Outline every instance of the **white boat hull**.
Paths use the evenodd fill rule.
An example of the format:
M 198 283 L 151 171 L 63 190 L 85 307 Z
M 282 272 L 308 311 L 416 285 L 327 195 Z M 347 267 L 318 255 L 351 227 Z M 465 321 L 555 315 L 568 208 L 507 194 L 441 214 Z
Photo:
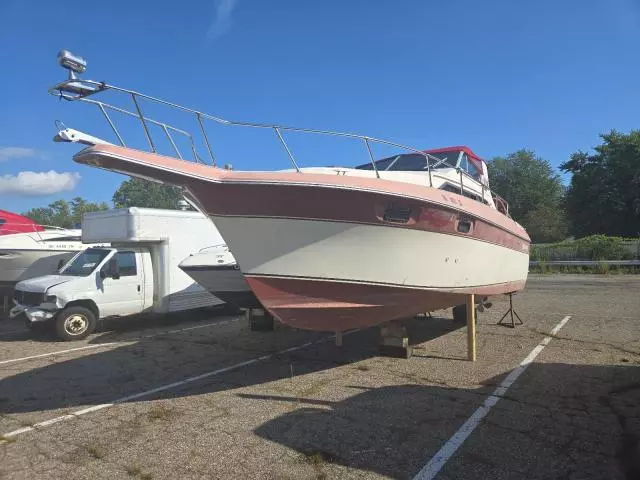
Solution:
M 234 256 L 242 259 L 241 269 L 246 276 L 274 276 L 350 282 L 430 289 L 453 289 L 481 287 L 510 282 L 516 279 L 523 281 L 527 278 L 529 254 L 491 243 L 467 237 L 397 227 L 296 219 L 224 217 L 212 217 L 228 244 L 233 245 Z M 255 238 L 261 238 L 260 248 L 255 248 Z
M 9 251 L 0 251 L 0 295 L 10 295 L 13 288 L 17 282 L 27 279 L 54 273 L 57 269 L 60 262 L 66 263 L 77 251 L 30 250 L 11 250 Z

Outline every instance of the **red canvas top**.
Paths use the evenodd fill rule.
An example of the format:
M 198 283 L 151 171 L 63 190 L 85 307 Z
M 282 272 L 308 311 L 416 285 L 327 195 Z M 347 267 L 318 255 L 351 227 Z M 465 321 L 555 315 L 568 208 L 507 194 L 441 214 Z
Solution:
M 450 147 L 446 147 L 427 150 L 424 150 L 424 153 L 429 153 L 431 154 L 436 153 L 456 151 L 462 151 L 467 154 L 468 157 L 472 162 L 479 170 L 481 172 L 483 171 L 482 164 L 486 162 L 473 152 L 469 147 L 465 146 L 452 146 Z
M 44 228 L 31 219 L 21 215 L 3 210 L 0 210 L 0 235 L 29 232 L 40 231 L 44 230 Z

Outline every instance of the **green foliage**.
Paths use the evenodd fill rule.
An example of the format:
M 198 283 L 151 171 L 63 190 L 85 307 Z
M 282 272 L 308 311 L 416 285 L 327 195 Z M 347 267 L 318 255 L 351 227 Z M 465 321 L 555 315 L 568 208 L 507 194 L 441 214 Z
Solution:
M 56 226 L 64 228 L 73 228 L 81 224 L 83 214 L 94 211 L 106 210 L 110 207 L 104 202 L 97 203 L 93 202 L 88 202 L 80 197 L 76 197 L 68 202 L 64 200 L 58 200 L 52 203 L 47 207 L 34 208 L 24 213 L 24 215 L 43 225 L 47 225 Z
M 597 233 L 610 235 L 637 236 L 640 232 L 640 130 L 635 130 L 626 135 L 614 131 L 601 135 L 603 143 L 595 148 L 595 153 L 591 155 L 581 151 L 574 153 L 569 160 L 561 165 L 560 169 L 573 175 L 568 191 L 566 206 L 572 225 L 572 232 L 577 236 Z
M 621 237 L 611 237 L 603 235 L 594 235 L 575 240 L 557 243 L 541 245 L 532 245 L 530 256 L 531 261 L 570 260 L 623 260 L 636 258 L 639 240 L 626 239 Z
M 160 184 L 137 178 L 132 178 L 123 182 L 114 194 L 112 198 L 115 208 L 140 207 L 151 208 L 178 209 L 178 203 L 183 197 L 179 189 L 174 187 Z
M 497 192 L 509 202 L 509 209 L 511 216 L 525 227 L 534 242 L 550 242 L 564 239 L 567 233 L 567 223 L 563 208 L 563 199 L 564 189 L 559 175 L 555 173 L 549 162 L 535 155 L 534 151 L 520 150 L 503 157 L 497 157 L 488 163 L 491 188 Z

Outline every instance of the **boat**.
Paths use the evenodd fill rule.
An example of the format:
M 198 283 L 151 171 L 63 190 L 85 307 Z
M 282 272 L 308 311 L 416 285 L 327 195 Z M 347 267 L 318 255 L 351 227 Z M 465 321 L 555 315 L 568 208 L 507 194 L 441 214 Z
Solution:
M 0 209 L 0 236 L 18 233 L 41 231 L 45 229 L 43 227 L 33 220 L 25 216 L 4 210 Z
M 180 187 L 188 198 L 213 220 L 234 255 L 247 282 L 261 304 L 281 321 L 297 328 L 322 331 L 339 331 L 366 327 L 425 312 L 464 304 L 468 295 L 489 296 L 522 290 L 527 279 L 530 239 L 524 228 L 509 216 L 507 202 L 490 190 L 486 162 L 465 146 L 424 150 L 365 135 L 227 120 L 137 92 L 70 74 L 70 78 L 54 86 L 49 92 L 66 100 L 78 100 L 99 106 L 118 139 L 119 145 L 106 142 L 92 143 L 73 157 L 76 162 Z M 230 127 L 272 130 L 293 168 L 281 171 L 242 171 L 217 167 L 203 120 Z M 361 142 L 370 162 L 353 167 L 300 167 L 284 134 L 294 133 L 351 139 Z M 145 116 L 140 107 L 141 100 L 167 106 L 194 116 L 199 125 L 212 165 L 205 164 L 192 142 L 194 161 L 185 161 L 170 134 L 184 131 Z M 107 112 L 111 105 L 89 97 L 107 91 L 124 94 L 132 99 L 136 110 L 124 112 L 139 119 L 151 151 L 128 147 Z M 175 155 L 158 154 L 150 126 L 160 126 L 175 149 Z M 399 153 L 375 161 L 371 144 L 397 148 Z
M 0 296 L 11 296 L 15 284 L 19 281 L 55 272 L 60 265 L 67 262 L 73 255 L 84 248 L 81 239 L 81 229 L 66 229 L 41 225 L 26 217 L 10 212 L 0 211 Z
M 206 248 L 189 256 L 179 264 L 179 268 L 212 294 L 227 303 L 240 308 L 262 308 L 259 302 L 251 290 L 229 248 L 224 244 Z

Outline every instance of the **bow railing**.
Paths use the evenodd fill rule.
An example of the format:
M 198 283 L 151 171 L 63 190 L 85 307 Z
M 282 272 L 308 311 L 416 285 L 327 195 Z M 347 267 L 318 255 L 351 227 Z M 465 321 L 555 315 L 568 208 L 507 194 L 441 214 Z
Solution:
M 160 128 L 168 140 L 177 157 L 183 160 L 188 160 L 176 143 L 172 134 L 180 134 L 188 139 L 193 162 L 208 163 L 198 154 L 193 134 L 162 121 L 156 120 L 143 113 L 140 99 L 182 111 L 193 116 L 197 122 L 211 165 L 216 166 L 216 158 L 204 121 L 211 121 L 217 124 L 228 126 L 271 130 L 282 147 L 295 171 L 299 173 L 303 173 L 292 149 L 285 139 L 283 133 L 294 132 L 315 135 L 349 138 L 362 142 L 367 157 L 377 178 L 381 178 L 372 149 L 372 143 L 396 148 L 406 152 L 420 155 L 425 157 L 429 186 L 433 188 L 433 178 L 438 176 L 433 172 L 434 166 L 445 164 L 459 172 L 460 193 L 465 193 L 465 185 L 479 187 L 482 191 L 482 200 L 485 201 L 485 192 L 490 194 L 501 212 L 509 216 L 507 203 L 501 197 L 463 170 L 438 157 L 413 147 L 391 141 L 365 135 L 336 131 L 304 128 L 280 125 L 228 120 L 207 113 L 132 90 L 86 79 L 70 78 L 49 89 L 49 93 L 65 100 L 72 101 L 78 100 L 96 106 L 104 117 L 122 147 L 127 147 L 123 136 L 109 114 L 110 111 L 136 118 L 140 123 L 151 153 L 157 153 L 157 143 L 154 139 L 150 126 L 154 125 Z M 133 111 L 87 97 L 107 91 L 115 92 L 129 97 L 134 107 Z

